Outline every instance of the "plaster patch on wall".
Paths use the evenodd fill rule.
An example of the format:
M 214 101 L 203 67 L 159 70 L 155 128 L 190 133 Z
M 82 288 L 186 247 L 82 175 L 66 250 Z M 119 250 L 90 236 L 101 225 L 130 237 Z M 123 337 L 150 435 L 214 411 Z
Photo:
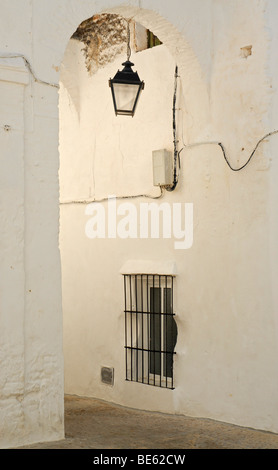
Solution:
M 84 42 L 84 48 L 82 49 L 85 57 L 85 61 L 88 72 L 93 73 L 100 67 L 104 66 L 108 63 L 113 61 L 117 55 L 123 53 L 127 47 L 127 22 L 124 18 L 114 14 L 103 14 L 99 15 L 95 15 L 81 23 L 71 38 Z
M 240 55 L 242 58 L 246 58 L 246 59 L 250 56 L 252 55 L 252 45 L 247 46 L 243 47 L 240 50 Z
M 138 52 L 162 43 L 162 42 L 141 24 L 132 20 L 128 20 L 116 14 L 98 14 L 82 22 L 74 33 L 71 38 L 83 42 L 84 44 L 83 52 L 85 57 L 85 62 L 88 72 L 92 74 L 96 72 L 98 68 L 103 67 L 109 63 L 113 62 L 118 55 L 127 52 L 128 36 L 128 21 L 130 34 L 129 43 L 130 47 L 133 52 Z M 151 44 L 149 47 L 149 41 Z

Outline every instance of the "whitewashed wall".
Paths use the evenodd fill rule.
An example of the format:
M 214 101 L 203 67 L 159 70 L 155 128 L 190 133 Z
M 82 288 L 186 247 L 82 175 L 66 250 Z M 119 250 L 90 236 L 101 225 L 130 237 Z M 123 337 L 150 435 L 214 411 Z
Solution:
M 86 73 L 80 45 L 75 41 L 68 45 L 63 63 L 60 99 L 61 203 L 61 244 L 63 283 L 65 372 L 65 388 L 68 393 L 99 397 L 129 406 L 207 417 L 268 430 L 277 430 L 276 395 L 277 385 L 276 362 L 276 320 L 274 304 L 271 296 L 270 235 L 273 229 L 268 209 L 275 204 L 275 198 L 270 193 L 273 168 L 268 144 L 275 145 L 276 134 L 259 147 L 249 166 L 241 172 L 232 172 L 225 162 L 220 147 L 209 142 L 222 142 L 232 166 L 239 167 L 245 162 L 262 136 L 275 129 L 267 113 L 273 92 L 267 59 L 270 43 L 265 31 L 266 21 L 262 2 L 214 2 L 211 6 L 207 29 L 193 37 L 189 44 L 197 51 L 202 38 L 204 48 L 196 60 L 187 42 L 164 24 L 158 23 L 145 12 L 138 18 L 163 40 L 163 45 L 131 56 L 140 75 L 147 82 L 134 119 L 114 117 L 107 80 L 117 71 L 124 57 L 91 76 Z M 168 391 L 125 381 L 124 345 L 123 284 L 120 267 L 130 259 L 149 260 L 155 265 L 161 261 L 174 260 L 177 266 L 176 303 L 178 331 L 175 364 L 175 391 Z M 182 169 L 178 187 L 174 193 L 166 193 L 158 202 L 192 202 L 194 206 L 194 245 L 187 251 L 174 250 L 174 240 L 87 239 L 84 226 L 91 216 L 85 214 L 86 206 L 76 201 L 101 201 L 113 193 L 121 205 L 121 196 L 148 195 L 155 197 L 159 192 L 152 184 L 151 152 L 158 148 L 173 149 L 172 120 L 172 105 L 174 81 L 174 69 L 176 62 L 179 68 L 177 116 L 179 148 L 186 144 L 205 143 L 184 150 L 181 155 Z M 116 384 L 112 388 L 100 382 L 100 366 L 114 367 Z M 139 211 L 141 203 L 152 199 L 140 198 L 130 200 Z M 195 24 L 201 13 L 191 10 L 191 21 Z M 180 29 L 186 34 L 190 31 L 186 22 Z M 180 48 L 171 48 L 174 36 Z M 100 202 L 108 214 L 107 202 Z M 252 23 L 246 20 L 252 14 Z
M 275 134 L 261 145 L 252 162 L 242 173 L 231 173 L 218 146 L 208 145 L 188 149 L 182 152 L 182 174 L 178 190 L 166 196 L 166 201 L 194 202 L 194 243 L 191 249 L 178 254 L 173 249 L 172 240 L 88 240 L 84 234 L 84 205 L 61 205 L 61 248 L 63 271 L 63 303 L 65 318 L 65 366 L 66 391 L 100 397 L 130 406 L 203 416 L 278 432 L 277 399 L 277 296 L 276 141 Z M 63 436 L 63 392 L 62 315 L 60 257 L 58 249 L 59 221 L 58 141 L 59 137 L 58 88 L 60 68 L 70 36 L 84 19 L 103 11 L 130 16 L 160 37 L 167 49 L 166 64 L 179 64 L 182 126 L 185 143 L 222 141 L 234 166 L 243 163 L 264 134 L 277 128 L 277 72 L 275 62 L 277 5 L 275 0 L 183 1 L 134 0 L 121 4 L 116 0 L 95 1 L 12 0 L 1 2 L 0 56 L 23 55 L 32 66 L 32 73 L 24 60 L 13 59 L 8 65 L 1 58 L 0 89 L 1 97 L 0 128 L 2 173 L 1 178 L 1 336 L 1 423 L 0 446 L 9 447 L 35 441 L 56 439 Z M 122 280 L 119 271 L 124 261 L 131 258 L 161 259 L 161 252 L 166 259 L 176 259 L 178 268 L 176 305 L 178 326 L 178 338 L 175 371 L 176 390 L 167 391 L 125 382 L 123 356 Z M 100 141 L 97 134 L 96 116 L 92 115 L 96 148 L 82 148 L 82 165 L 74 168 L 84 185 L 80 188 L 70 172 L 61 182 L 61 198 L 71 199 L 98 196 L 123 190 L 125 194 L 153 191 L 147 153 L 140 138 L 142 158 L 140 166 L 132 148 L 132 130 L 115 121 L 113 135 L 117 140 L 116 165 L 111 155 L 111 140 L 102 132 Z M 171 145 L 170 121 L 165 116 L 144 135 L 146 147 Z M 99 372 L 101 364 L 115 366 L 115 385 L 112 389 L 100 383 Z M 153 71 L 144 65 L 148 51 L 135 61 L 142 66 L 142 78 L 154 82 Z M 146 85 L 138 113 L 144 133 L 143 106 L 149 91 Z M 169 67 L 167 100 L 171 100 L 172 71 Z M 89 180 L 88 168 L 96 170 L 95 186 Z M 85 135 L 89 127 L 86 111 L 81 137 Z M 252 44 L 252 55 L 245 58 L 243 48 Z M 118 164 L 124 166 L 127 177 L 122 182 Z M 67 168 L 61 147 L 61 172 Z M 100 160 L 101 153 L 108 167 L 103 167 Z M 118 183 L 110 177 L 117 173 Z
M 62 326 L 60 255 L 58 247 L 59 219 L 58 199 L 59 195 L 58 176 L 59 159 L 58 146 L 58 88 L 39 82 L 41 70 L 35 68 L 31 45 L 36 36 L 31 28 L 32 6 L 30 2 L 2 2 L 1 27 L 0 79 L 1 109 L 0 113 L 1 203 L 0 217 L 1 223 L 0 248 L 1 252 L 0 309 L 1 326 L 0 341 L 0 353 L 1 361 L 0 384 L 1 415 L 0 424 L 0 447 L 10 447 L 36 441 L 59 439 L 64 436 Z M 35 82 L 33 72 L 39 80 Z

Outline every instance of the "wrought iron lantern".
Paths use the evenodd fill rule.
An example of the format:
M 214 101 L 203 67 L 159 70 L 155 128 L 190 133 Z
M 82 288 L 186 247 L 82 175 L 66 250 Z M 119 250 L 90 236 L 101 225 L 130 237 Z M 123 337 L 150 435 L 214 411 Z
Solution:
M 140 80 L 138 73 L 132 70 L 133 63 L 129 60 L 131 55 L 129 42 L 130 40 L 129 21 L 128 26 L 127 34 L 128 38 L 127 49 L 127 60 L 122 64 L 124 67 L 122 71 L 118 70 L 114 78 L 109 80 L 109 85 L 111 88 L 112 95 L 115 112 L 116 115 L 127 115 L 133 117 L 135 112 L 139 97 L 141 92 L 144 88 L 144 82 Z

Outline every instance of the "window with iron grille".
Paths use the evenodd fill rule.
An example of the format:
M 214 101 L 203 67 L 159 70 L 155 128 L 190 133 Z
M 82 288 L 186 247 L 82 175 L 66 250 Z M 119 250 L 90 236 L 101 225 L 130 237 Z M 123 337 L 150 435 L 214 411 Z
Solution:
M 173 364 L 174 350 L 177 338 L 177 329 L 174 317 L 173 304 L 173 292 L 174 280 L 173 276 L 167 275 L 137 274 L 133 275 L 125 274 L 124 279 L 125 307 L 125 350 L 126 372 L 126 380 L 139 382 L 150 385 L 173 389 L 174 387 L 173 376 Z

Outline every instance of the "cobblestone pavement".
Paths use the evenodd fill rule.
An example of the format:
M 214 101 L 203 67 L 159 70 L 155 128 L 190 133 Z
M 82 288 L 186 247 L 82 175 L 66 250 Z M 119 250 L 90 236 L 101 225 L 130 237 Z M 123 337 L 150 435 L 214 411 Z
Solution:
M 278 434 L 271 433 L 232 425 L 212 420 L 134 410 L 95 399 L 72 396 L 65 396 L 65 439 L 55 442 L 42 443 L 24 447 L 24 449 L 278 449 Z

